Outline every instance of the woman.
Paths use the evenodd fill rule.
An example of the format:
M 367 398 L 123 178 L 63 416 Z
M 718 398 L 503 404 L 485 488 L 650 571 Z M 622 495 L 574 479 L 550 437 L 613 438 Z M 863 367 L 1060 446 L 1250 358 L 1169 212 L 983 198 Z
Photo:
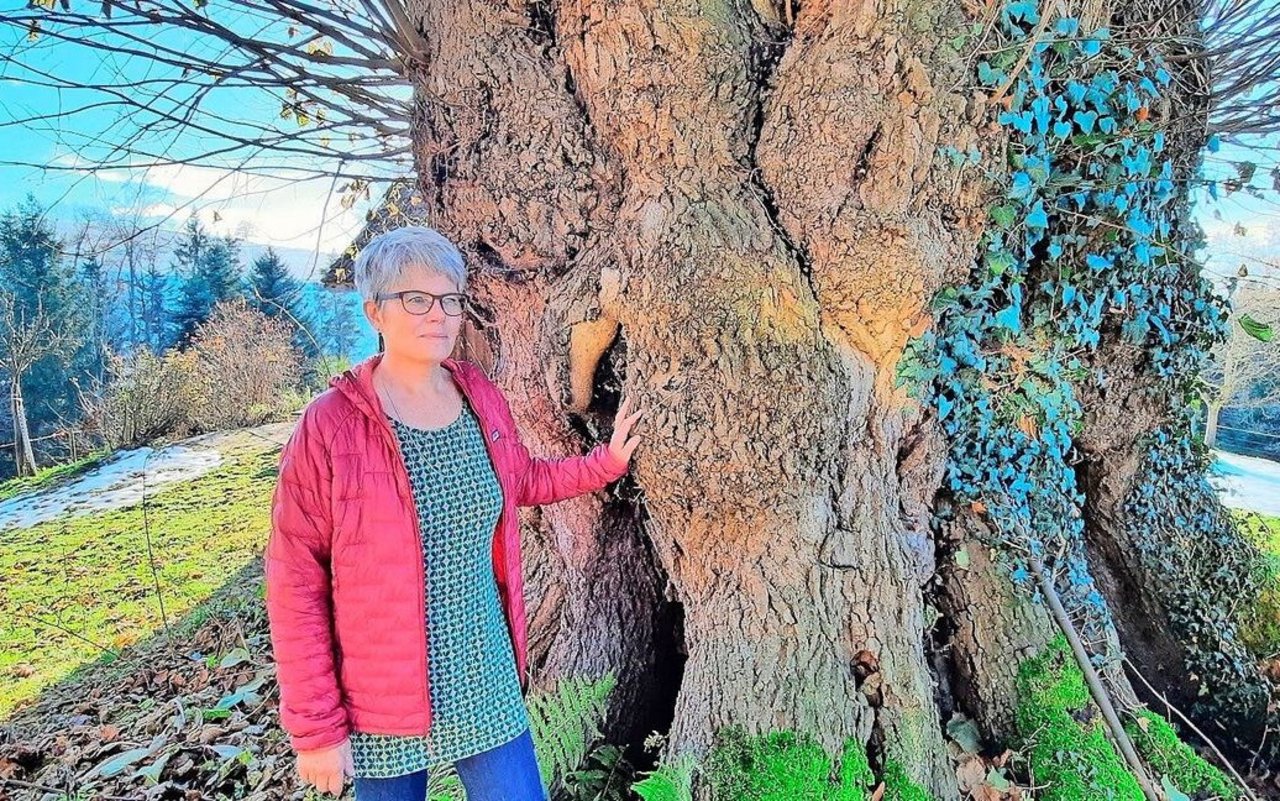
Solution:
M 355 283 L 364 300 L 364 313 L 385 342 L 385 350 L 331 380 L 329 388 L 309 403 L 282 454 L 266 557 L 267 609 L 279 681 L 281 723 L 297 753 L 299 775 L 322 791 L 340 795 L 346 774 L 353 775 L 357 801 L 424 801 L 428 770 L 453 762 L 471 801 L 543 801 L 547 796 L 534 755 L 523 694 L 528 689 L 527 648 L 517 506 L 545 504 L 598 490 L 625 474 L 639 439 L 628 432 L 641 414 L 621 403 L 611 439 L 582 456 L 559 459 L 532 458 L 522 443 L 504 396 L 476 364 L 451 358 L 466 307 L 466 273 L 460 253 L 444 237 L 428 228 L 407 226 L 371 239 L 355 261 Z

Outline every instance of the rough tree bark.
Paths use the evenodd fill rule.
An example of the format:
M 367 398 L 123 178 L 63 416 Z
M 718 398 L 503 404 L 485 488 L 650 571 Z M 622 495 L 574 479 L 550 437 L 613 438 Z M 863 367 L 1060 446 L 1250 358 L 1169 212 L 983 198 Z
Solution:
M 851 736 L 870 744 L 874 759 L 893 756 L 937 798 L 957 798 L 956 776 L 943 741 L 943 715 L 959 707 L 997 738 L 1010 730 L 1015 660 L 1040 648 L 1054 633 L 1045 610 L 1018 599 L 975 535 L 981 522 L 963 512 L 941 533 L 931 527 L 947 449 L 934 422 L 892 384 L 903 346 L 931 323 L 926 304 L 941 285 L 964 282 L 986 215 L 987 179 L 935 157 L 939 146 L 1000 148 L 982 94 L 967 94 L 969 62 L 941 44 L 969 21 L 953 2 L 805 2 L 785 10 L 766 0 L 670 4 L 578 1 L 449 3 L 406 0 L 409 16 L 430 42 L 428 63 L 416 77 L 415 146 L 420 218 L 458 243 L 475 266 L 474 293 L 486 319 L 467 345 L 511 395 L 529 446 L 544 453 L 572 453 L 602 434 L 622 390 L 647 410 L 633 472 L 615 499 L 581 498 L 530 514 L 526 525 L 534 680 L 614 670 L 620 679 L 609 736 L 634 745 L 652 729 L 670 733 L 663 756 L 707 750 L 718 728 L 737 723 L 756 733 L 784 727 L 811 732 L 831 751 Z M 1124 702 L 1134 695 L 1123 675 L 1107 675 Z M 966 571 L 948 568 L 958 547 L 970 552 Z

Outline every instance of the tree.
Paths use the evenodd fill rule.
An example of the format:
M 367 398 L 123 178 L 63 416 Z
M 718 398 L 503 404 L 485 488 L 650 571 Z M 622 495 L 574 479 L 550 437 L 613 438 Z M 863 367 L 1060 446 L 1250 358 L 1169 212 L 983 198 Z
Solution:
M 20 475 L 35 471 L 31 430 L 40 432 L 43 426 L 65 418 L 73 411 L 71 387 L 73 376 L 69 362 L 74 345 L 83 340 L 86 318 L 82 311 L 86 302 L 71 265 L 61 254 L 61 244 L 38 202 L 29 193 L 23 202 L 0 217 L 0 311 L 0 365 L 9 373 L 14 434 L 15 461 Z
M 329 289 L 318 294 L 316 317 L 319 321 L 317 334 L 323 343 L 325 353 L 349 358 L 357 342 L 360 331 L 356 313 L 351 302 L 352 291 L 347 289 Z
M 1261 340 L 1244 326 L 1251 321 L 1274 330 L 1280 323 L 1275 311 L 1280 310 L 1280 292 L 1258 284 L 1249 284 L 1233 291 L 1232 320 L 1228 337 L 1215 351 L 1215 368 L 1210 376 L 1214 391 L 1208 400 L 1207 423 L 1204 437 L 1207 446 L 1215 446 L 1219 414 L 1226 407 L 1255 410 L 1267 407 L 1280 407 L 1280 346 L 1271 335 Z
M 269 247 L 265 253 L 254 261 L 248 280 L 247 297 L 251 306 L 268 317 L 278 317 L 288 324 L 293 332 L 293 344 L 304 357 L 310 359 L 318 355 L 318 344 L 311 330 L 312 321 L 302 308 L 303 286 L 301 282 L 292 277 L 274 249 Z
M 177 335 L 174 329 L 176 314 L 171 303 L 173 275 L 161 271 L 158 265 L 152 262 L 141 277 L 140 288 L 136 295 L 136 300 L 142 324 L 141 341 L 157 356 L 174 343 Z
M 241 266 L 239 260 L 239 242 L 230 236 L 210 240 L 200 229 L 197 221 L 188 227 L 188 237 L 178 251 L 178 264 L 183 267 L 182 297 L 176 315 L 180 343 L 187 344 L 201 323 L 208 319 L 217 303 L 231 300 L 241 294 Z
M 648 410 L 634 472 L 615 497 L 562 502 L 529 521 L 531 659 L 538 681 L 613 670 L 618 679 L 609 736 L 635 745 L 652 729 L 668 733 L 664 755 L 705 752 L 724 727 L 804 729 L 833 751 L 848 737 L 871 743 L 875 765 L 894 759 L 936 798 L 960 795 L 943 733 L 951 712 L 970 714 L 993 744 L 1011 737 L 1017 664 L 1052 640 L 1056 625 L 1035 594 L 1061 596 L 1122 712 L 1138 704 L 1122 654 L 1173 699 L 1238 736 L 1241 755 L 1273 724 L 1266 681 L 1235 635 L 1231 607 L 1248 593 L 1252 554 L 1208 489 L 1187 409 L 1223 325 L 1218 304 L 1189 254 L 1197 237 L 1188 201 L 1203 147 L 1225 136 L 1280 128 L 1253 76 L 1266 75 L 1280 18 L 1231 4 L 913 4 L 908 7 L 772 2 L 699 5 L 370 3 L 343 20 L 286 0 L 269 6 L 314 31 L 310 47 L 226 37 L 234 55 L 207 68 L 278 90 L 300 131 L 261 133 L 282 152 L 332 159 L 348 203 L 367 192 L 373 163 L 412 157 L 411 193 L 424 221 L 458 242 L 472 266 L 477 329 L 533 452 L 571 453 L 603 434 L 623 390 Z M 10 15 L 17 24 L 56 21 L 72 37 L 95 23 L 56 11 Z M 156 21 L 208 31 L 200 12 L 165 6 Z M 376 210 L 368 233 L 403 220 L 405 208 L 390 202 Z M 412 88 L 412 106 L 383 91 L 386 82 Z M 339 131 L 365 147 L 335 154 Z

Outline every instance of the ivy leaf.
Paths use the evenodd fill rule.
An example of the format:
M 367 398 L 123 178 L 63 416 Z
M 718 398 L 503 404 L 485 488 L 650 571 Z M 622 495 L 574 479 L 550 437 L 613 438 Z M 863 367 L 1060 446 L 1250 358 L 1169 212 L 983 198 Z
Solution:
M 1016 213 L 1013 207 L 1008 205 L 1000 205 L 990 209 L 989 214 L 993 221 L 1001 228 L 1009 228 L 1013 223 L 1016 218 Z
M 1096 111 L 1076 111 L 1073 116 L 1073 120 L 1083 133 L 1088 134 L 1092 132 L 1099 115 Z
M 1257 321 L 1246 313 L 1239 316 L 1239 322 L 1242 329 L 1251 336 L 1263 342 L 1271 342 L 1274 337 L 1274 331 L 1271 325 Z
M 1010 19 L 1021 20 L 1033 24 L 1039 22 L 1039 15 L 1037 9 L 1037 3 L 1029 0 L 1019 0 L 1019 2 L 1012 2 L 1006 7 L 1006 11 Z
M 995 322 L 997 326 L 1005 328 L 1014 333 L 1021 332 L 1021 323 L 1020 310 L 1017 305 L 1012 305 L 1002 310 L 995 315 Z
M 1042 201 L 1037 201 L 1031 212 L 1026 216 L 1026 223 L 1028 227 L 1035 228 L 1046 228 L 1048 224 L 1047 214 Z
M 1015 262 L 1013 256 L 1007 252 L 1002 251 L 994 254 L 987 259 L 987 265 L 990 271 L 993 276 L 1000 276 L 1009 268 L 1013 266 Z
M 978 77 L 981 84 L 985 86 L 994 86 L 998 85 L 1004 81 L 1006 76 L 1004 72 L 998 69 L 993 68 L 989 62 L 984 60 L 978 64 Z
M 1008 194 L 1012 199 L 1019 200 L 1025 200 L 1030 196 L 1033 190 L 1033 184 L 1030 175 L 1026 172 L 1020 170 L 1014 173 L 1012 183 Z

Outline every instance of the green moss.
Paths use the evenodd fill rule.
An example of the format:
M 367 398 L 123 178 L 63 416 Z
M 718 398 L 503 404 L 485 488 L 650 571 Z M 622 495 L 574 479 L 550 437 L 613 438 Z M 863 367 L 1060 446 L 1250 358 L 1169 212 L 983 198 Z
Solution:
M 883 795 L 883 801 L 931 801 L 930 797 L 927 792 L 912 781 L 901 764 L 895 760 L 891 759 L 886 761 L 883 780 L 885 785 L 885 791 Z
M 1170 723 L 1163 717 L 1148 710 L 1138 712 L 1138 720 L 1126 722 L 1126 728 L 1140 756 L 1150 767 L 1155 779 L 1164 774 L 1181 791 L 1188 794 L 1208 794 L 1212 798 L 1239 799 L 1239 791 L 1223 772 L 1199 756 L 1192 748 L 1182 741 Z
M 863 745 L 851 739 L 845 743 L 839 766 L 833 766 L 831 759 L 812 737 L 784 731 L 749 737 L 738 727 L 729 727 L 721 732 L 707 760 L 706 772 L 713 798 L 719 801 L 863 801 L 874 778 Z
M 1024 758 L 1029 761 L 1031 774 L 1036 786 L 1045 788 L 1036 797 L 1042 801 L 1089 801 L 1107 799 L 1122 801 L 1144 801 L 1141 789 L 1105 736 L 1102 717 L 1092 703 L 1082 674 L 1075 662 L 1064 636 L 1059 635 L 1041 655 L 1025 661 L 1019 666 L 1016 728 Z

